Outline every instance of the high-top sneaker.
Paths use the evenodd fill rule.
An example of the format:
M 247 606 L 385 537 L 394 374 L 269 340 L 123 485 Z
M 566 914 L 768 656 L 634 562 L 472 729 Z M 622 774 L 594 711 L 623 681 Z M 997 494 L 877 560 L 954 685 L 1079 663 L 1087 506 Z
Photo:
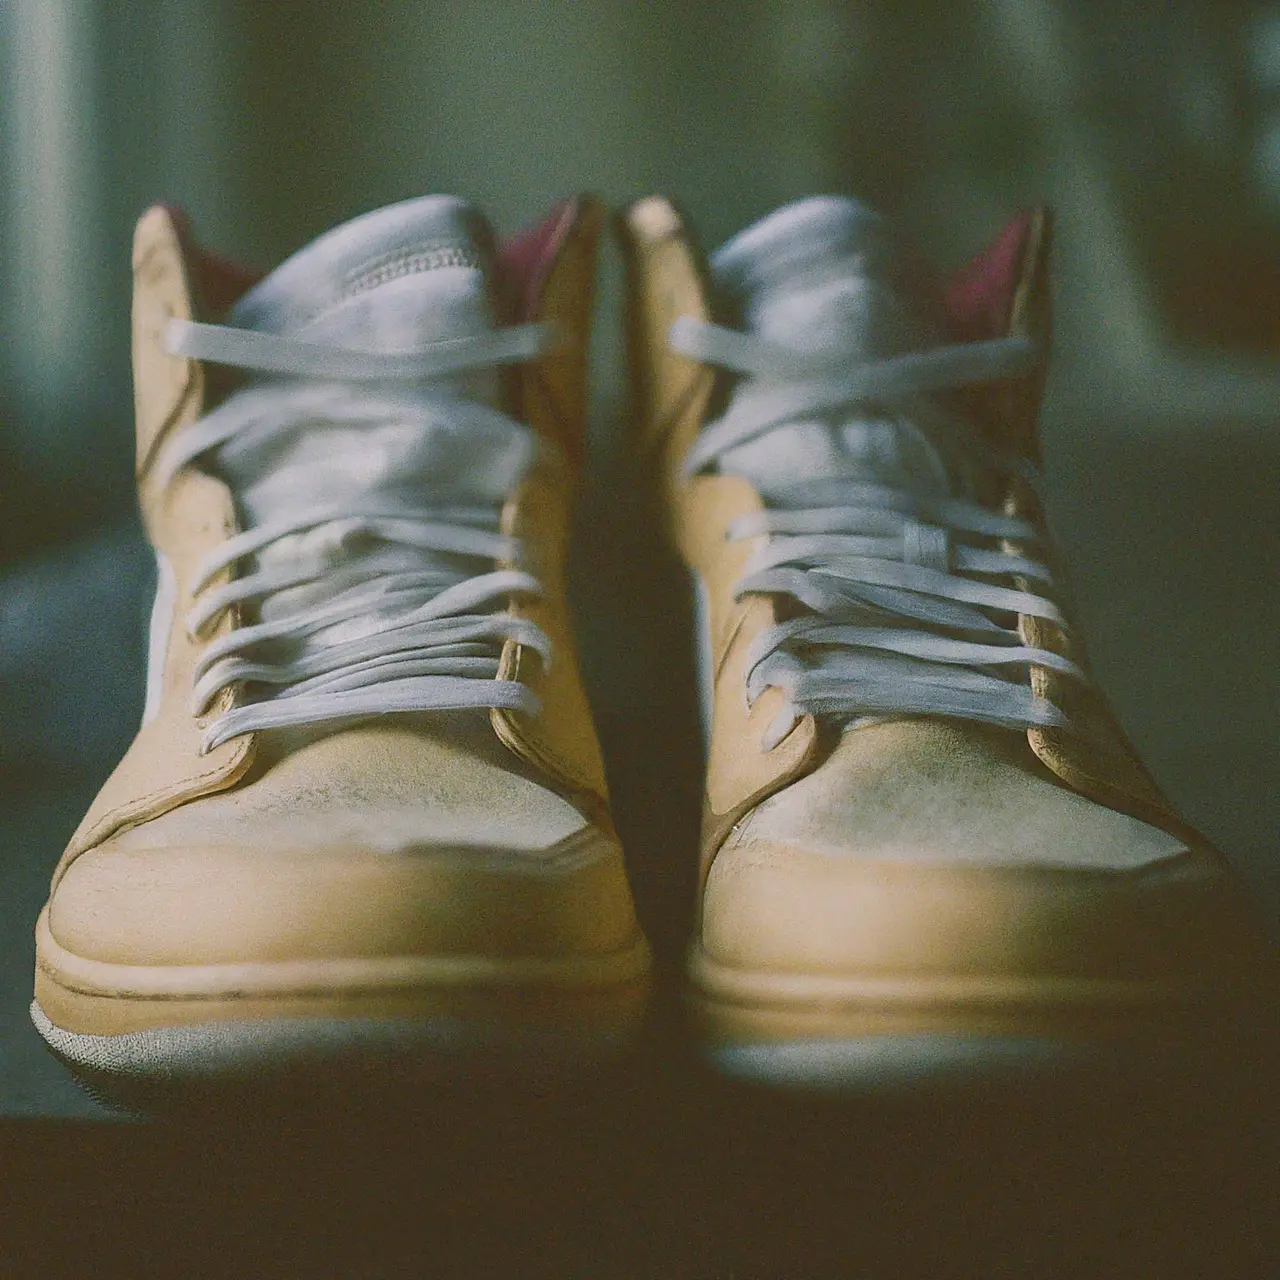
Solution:
M 400 1068 L 560 1070 L 612 1053 L 638 1025 L 650 968 L 613 827 L 596 737 L 578 674 L 563 579 L 571 500 L 583 440 L 587 335 L 599 208 L 587 199 L 564 204 L 543 224 L 499 251 L 483 218 L 463 201 L 432 196 L 388 207 L 330 231 L 258 282 L 195 248 L 180 217 L 155 207 L 137 225 L 133 322 L 140 503 L 159 566 L 144 725 L 66 849 L 38 925 L 34 1021 L 49 1045 L 93 1084 L 116 1092 L 327 1068 L 354 1058 Z
M 703 262 L 673 206 L 654 196 L 624 215 L 638 448 L 656 460 L 677 543 L 692 572 L 701 613 L 701 672 L 708 738 L 700 900 L 690 968 L 697 1019 L 712 1059 L 729 1073 L 791 1085 L 879 1087 L 923 1079 L 940 1083 L 1127 1056 L 1132 1048 L 1213 1046 L 1270 998 L 1276 959 L 1221 856 L 1176 814 L 1139 762 L 1091 679 L 1036 492 L 1036 420 L 1047 328 L 1045 212 L 1023 214 L 952 281 L 939 280 L 883 219 L 850 199 L 810 199 L 777 211 Z

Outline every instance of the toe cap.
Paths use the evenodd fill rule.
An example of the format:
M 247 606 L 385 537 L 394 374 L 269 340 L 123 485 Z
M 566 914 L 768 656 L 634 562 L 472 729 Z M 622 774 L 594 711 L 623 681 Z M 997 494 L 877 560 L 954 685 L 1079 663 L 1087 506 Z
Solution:
M 420 847 L 389 853 L 359 848 L 254 848 L 190 845 L 172 848 L 128 848 L 109 842 L 80 856 L 67 867 L 51 898 L 48 917 L 52 939 L 69 953 L 109 963 L 129 965 L 197 965 L 354 957 L 470 954 L 504 956 L 567 955 L 614 950 L 633 938 L 637 930 L 619 848 L 605 833 L 589 828 L 538 856 L 499 849 Z

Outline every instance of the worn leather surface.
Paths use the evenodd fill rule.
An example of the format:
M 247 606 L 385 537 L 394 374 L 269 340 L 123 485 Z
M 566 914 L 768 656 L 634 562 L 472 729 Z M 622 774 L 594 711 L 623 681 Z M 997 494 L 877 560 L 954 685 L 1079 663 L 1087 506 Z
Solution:
M 707 413 L 713 390 L 691 364 L 667 350 L 667 332 L 679 315 L 707 316 L 704 269 L 674 207 L 655 196 L 633 207 L 620 221 L 628 272 L 636 449 L 657 461 L 676 544 L 705 587 L 715 681 L 705 800 L 698 954 L 711 962 L 760 973 L 1014 972 L 1211 982 L 1231 970 L 1237 978 L 1265 952 L 1260 932 L 1219 856 L 1164 801 L 1095 688 L 1083 692 L 1040 667 L 1031 672 L 1036 690 L 1066 706 L 1076 728 L 1023 733 L 909 717 L 825 735 L 807 718 L 769 754 L 759 744 L 779 699 L 767 692 L 748 713 L 743 687 L 746 646 L 775 616 L 767 598 L 734 602 L 731 591 L 754 544 L 725 541 L 730 520 L 761 505 L 751 483 L 736 477 L 682 477 L 679 463 Z M 1038 209 L 1022 216 L 952 284 L 957 337 L 982 338 L 1012 331 L 1048 341 L 1048 215 Z M 962 406 L 1001 448 L 1038 461 L 1036 423 L 1043 373 L 958 394 Z M 1022 617 L 1025 641 L 1085 660 L 1077 634 Z M 1001 505 L 1043 527 L 1043 517 L 1029 485 L 1016 480 Z
M 178 585 L 164 671 L 164 693 L 157 715 L 141 729 L 123 760 L 102 788 L 73 837 L 53 880 L 57 884 L 68 861 L 127 824 L 148 820 L 181 803 L 232 784 L 251 764 L 255 743 L 252 734 L 237 738 L 202 756 L 199 743 L 207 720 L 193 717 L 188 707 L 193 671 L 206 644 L 238 623 L 233 609 L 201 640 L 190 638 L 183 621 L 192 604 L 190 588 L 202 557 L 238 530 L 231 495 L 223 482 L 188 467 L 164 490 L 154 480 L 156 456 L 166 440 L 203 414 L 207 378 L 198 362 L 166 353 L 163 344 L 163 328 L 170 318 L 207 320 L 193 286 L 189 247 L 184 243 L 181 226 L 168 208 L 149 209 L 137 226 L 133 250 L 134 296 L 132 323 L 139 493 L 144 525 L 152 545 L 167 558 Z M 225 689 L 208 709 L 213 717 L 233 707 L 237 690 Z
M 708 875 L 699 944 L 703 956 L 743 972 L 911 979 L 966 976 L 989 982 L 1003 978 L 1104 980 L 1157 986 L 1222 989 L 1255 981 L 1269 961 L 1261 932 L 1240 926 L 1245 909 L 1233 884 L 1202 863 L 1121 873 L 1051 870 L 1030 874 L 973 865 L 926 865 L 892 858 L 833 858 L 769 841 L 746 838 L 722 849 Z
M 81 858 L 66 879 L 50 912 L 50 926 L 60 945 L 78 956 L 122 965 L 173 966 L 397 955 L 558 955 L 616 951 L 635 941 L 634 928 L 625 911 L 625 875 L 609 844 L 597 833 L 564 851 L 597 856 L 584 867 L 542 871 L 531 858 L 523 868 L 486 865 L 482 852 L 416 850 L 411 856 L 389 857 L 365 846 L 286 847 L 269 850 L 192 845 L 178 850 L 123 850 L 107 844 Z M 202 904 L 198 915 L 189 909 L 193 898 Z
M 1104 807 L 1068 789 L 1028 751 L 1020 737 L 1005 730 L 941 720 L 905 719 L 869 724 L 842 735 L 817 768 L 757 807 L 741 831 L 837 858 L 878 858 L 930 864 L 963 863 L 1013 868 L 1072 868 L 1125 871 L 1151 865 L 1183 854 L 1186 844 L 1178 837 Z
M 725 536 L 733 519 L 762 508 L 754 486 L 741 477 L 682 477 L 681 462 L 706 417 L 712 386 L 711 371 L 670 350 L 666 338 L 674 321 L 684 315 L 705 320 L 710 314 L 704 271 L 676 209 L 660 197 L 650 197 L 629 209 L 620 222 L 627 265 L 629 344 L 636 448 L 650 457 L 657 470 L 656 480 L 667 496 L 672 534 L 684 558 L 705 585 L 711 626 L 715 689 L 709 748 L 703 843 L 705 865 L 722 838 L 752 805 L 817 763 L 817 729 L 809 716 L 769 753 L 761 750 L 762 736 L 779 708 L 782 695 L 769 689 L 748 709 L 741 689 L 746 653 L 754 637 L 777 621 L 771 599 L 733 600 L 732 589 L 760 538 L 730 542 Z

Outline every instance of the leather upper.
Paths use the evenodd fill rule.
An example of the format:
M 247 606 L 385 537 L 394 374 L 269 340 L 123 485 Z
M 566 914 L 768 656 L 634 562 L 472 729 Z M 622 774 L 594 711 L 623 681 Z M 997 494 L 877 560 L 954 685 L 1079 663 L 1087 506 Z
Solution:
M 595 201 L 567 202 L 530 241 L 517 242 L 506 254 L 510 263 L 524 258 L 524 286 L 515 297 L 516 320 L 549 322 L 559 338 L 559 347 L 541 361 L 520 366 L 513 413 L 560 447 L 571 467 L 568 473 L 536 468 L 513 496 L 503 514 L 503 530 L 542 550 L 537 571 L 546 591 L 536 601 L 512 602 L 511 611 L 529 616 L 551 639 L 553 660 L 547 668 L 534 652 L 508 641 L 497 678 L 519 678 L 543 699 L 544 713 L 533 719 L 512 711 L 494 710 L 490 715 L 499 739 L 518 755 L 573 792 L 597 819 L 607 822 L 607 785 L 596 733 L 580 677 L 564 577 L 570 532 L 572 484 L 584 447 L 587 412 L 587 366 L 596 247 L 603 212 Z
M 715 391 L 712 371 L 669 350 L 667 334 L 678 317 L 707 318 L 709 306 L 705 266 L 675 207 L 659 196 L 635 204 L 620 220 L 631 296 L 630 356 L 638 448 L 655 463 L 679 551 L 705 586 L 713 656 L 715 712 L 709 746 L 704 835 L 704 871 L 729 833 L 761 802 L 819 767 L 837 745 L 839 735 L 822 735 L 812 716 L 805 716 L 772 751 L 761 751 L 761 740 L 782 695 L 768 689 L 748 712 L 742 682 L 747 650 L 755 637 L 776 622 L 770 598 L 749 596 L 734 602 L 731 590 L 759 539 L 726 541 L 730 521 L 762 506 L 753 485 L 741 476 L 682 476 L 681 461 L 707 417 Z M 1031 667 L 1035 691 L 1064 706 L 1073 722 L 1072 729 L 1033 729 L 1026 734 L 1028 760 L 1055 781 L 1104 806 L 1141 819 L 1187 843 L 1206 844 L 1177 814 L 1137 758 L 1094 685 L 1082 686 L 1045 668 Z M 1040 210 L 1023 216 L 953 284 L 952 313 L 961 338 L 1027 335 L 1045 343 L 1049 327 L 1047 282 L 1048 216 Z M 1040 372 L 961 394 L 966 411 L 1005 446 L 1037 461 L 1039 448 L 1035 422 L 1044 376 Z M 1086 662 L 1078 637 L 1051 623 L 1023 616 L 1018 626 L 1026 641 Z M 1043 528 L 1044 517 L 1030 484 L 1017 480 L 1006 495 L 1002 508 Z M 1006 293 L 985 288 L 995 258 L 1015 285 Z
M 202 558 L 239 530 L 231 494 L 224 482 L 189 465 L 162 489 L 154 480 L 155 458 L 166 439 L 197 419 L 212 405 L 210 372 L 195 360 L 168 354 L 162 340 L 168 319 L 214 320 L 248 280 L 198 250 L 176 212 L 156 206 L 141 218 L 135 234 L 133 331 L 139 496 L 147 535 L 174 574 L 175 588 L 159 704 L 93 803 L 55 871 L 55 887 L 77 857 L 123 831 L 155 820 L 185 804 L 245 782 L 257 795 L 276 784 L 263 782 L 275 759 L 257 761 L 261 735 L 245 734 L 201 755 L 201 733 L 210 720 L 235 706 L 242 692 L 232 685 L 198 718 L 189 711 L 193 670 L 206 644 L 239 623 L 231 609 L 212 632 L 197 640 L 187 634 L 184 619 L 192 604 L 190 587 Z M 588 704 L 580 682 L 563 580 L 575 476 L 586 413 L 585 377 L 596 242 L 601 216 L 597 203 L 587 197 L 563 204 L 541 228 L 512 246 L 498 266 L 500 287 L 508 293 L 510 321 L 541 320 L 553 324 L 561 342 L 550 356 L 514 371 L 509 386 L 512 411 L 559 447 L 570 465 L 536 467 L 510 497 L 503 513 L 503 529 L 528 540 L 545 593 L 537 600 L 508 606 L 531 615 L 551 640 L 555 660 L 545 670 L 536 654 L 510 641 L 501 656 L 499 679 L 518 675 L 541 698 L 542 712 L 535 718 L 496 710 L 491 717 L 493 737 L 482 753 L 513 781 L 495 786 L 484 803 L 501 810 L 525 775 L 546 789 L 545 808 L 564 806 L 561 794 L 612 840 L 603 767 Z M 332 733 L 333 742 L 349 744 L 358 769 L 378 771 L 378 736 L 394 735 L 425 777 L 442 766 L 431 735 L 376 728 Z M 267 808 L 290 803 L 282 792 Z
M 98 796 L 56 869 L 49 905 L 37 925 L 36 1001 L 58 1027 L 77 1033 L 110 1036 L 195 1021 L 286 1016 L 403 1017 L 493 998 L 522 1018 L 542 1007 L 513 993 L 523 983 L 563 986 L 568 1008 L 604 984 L 626 1018 L 642 1004 L 649 962 L 609 810 L 599 749 L 579 676 L 564 588 L 564 563 L 586 412 L 585 378 L 598 207 L 586 198 L 568 203 L 501 255 L 493 270 L 499 323 L 549 322 L 560 341 L 549 357 L 509 371 L 507 409 L 552 445 L 508 495 L 501 516 L 502 532 L 517 536 L 543 594 L 507 605 L 534 618 L 553 646 L 549 667 L 530 649 L 509 641 L 500 655 L 497 678 L 518 678 L 536 692 L 542 708 L 535 717 L 480 710 L 398 713 L 315 730 L 312 726 L 241 735 L 201 755 L 202 728 L 242 696 L 234 684 L 199 718 L 191 712 L 192 674 L 209 637 L 191 639 L 185 625 L 200 560 L 239 530 L 229 488 L 194 465 L 161 487 L 154 476 L 163 443 L 213 406 L 216 371 L 165 353 L 162 334 L 168 317 L 215 321 L 245 281 L 195 249 L 175 215 L 155 208 L 139 223 L 135 252 L 134 350 L 139 431 L 139 491 L 146 530 L 172 574 L 173 592 L 160 591 L 152 633 L 164 643 L 162 688 L 129 751 Z M 237 624 L 231 611 L 213 635 Z
M 76 831 L 55 877 L 55 884 L 68 861 L 129 823 L 144 821 L 190 799 L 231 785 L 251 765 L 255 744 L 252 736 L 239 737 L 202 756 L 200 742 L 206 718 L 191 716 L 188 705 L 195 667 L 206 644 L 238 624 L 237 610 L 230 610 L 205 640 L 190 638 L 182 619 L 191 606 L 191 586 L 202 558 L 239 530 L 231 494 L 222 480 L 188 467 L 164 489 L 154 481 L 156 455 L 166 438 L 197 420 L 206 410 L 208 379 L 199 362 L 166 353 L 163 336 L 168 319 L 198 320 L 207 318 L 197 291 L 195 253 L 176 214 L 164 207 L 154 207 L 138 221 L 133 248 L 134 294 L 132 321 L 139 499 L 147 537 L 175 574 L 176 593 L 164 664 L 163 693 L 155 716 L 142 727 L 125 757 L 104 785 Z M 208 715 L 215 716 L 235 707 L 239 690 L 230 687 L 213 700 Z

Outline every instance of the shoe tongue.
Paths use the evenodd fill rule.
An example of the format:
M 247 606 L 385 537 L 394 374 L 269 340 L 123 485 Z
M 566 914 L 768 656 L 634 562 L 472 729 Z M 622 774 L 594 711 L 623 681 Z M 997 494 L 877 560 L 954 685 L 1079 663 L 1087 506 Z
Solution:
M 388 503 L 405 510 L 435 511 L 439 506 L 487 507 L 496 513 L 530 459 L 532 444 L 522 434 L 467 417 L 464 402 L 478 400 L 502 410 L 502 381 L 496 368 L 488 367 L 413 381 L 396 380 L 332 386 L 333 414 L 325 412 L 323 390 L 313 419 L 298 418 L 287 431 L 248 432 L 220 447 L 215 465 L 231 486 L 246 527 Z M 495 239 L 488 223 L 470 204 L 451 197 L 430 196 L 385 207 L 335 228 L 296 253 L 239 300 L 227 318 L 228 325 L 330 346 L 386 352 L 411 351 L 434 342 L 489 333 L 497 324 L 492 272 Z M 271 593 L 248 618 L 265 622 L 329 603 L 347 589 L 341 570 L 377 562 L 381 572 L 450 576 L 458 572 L 456 555 L 357 535 L 348 543 L 340 519 L 273 540 L 255 556 L 254 569 L 285 571 L 320 561 L 334 571 Z M 299 657 L 371 635 L 406 606 L 395 597 L 367 602 L 351 616 L 290 642 Z M 295 747 L 330 730 L 313 725 L 280 739 Z M 342 416 L 352 400 L 372 406 L 368 415 Z M 454 418 L 447 407 L 454 401 L 464 410 Z
M 796 350 L 847 354 L 850 365 L 926 348 L 941 341 L 940 294 L 915 253 L 897 237 L 887 220 L 854 199 L 818 196 L 782 208 L 729 241 L 710 259 L 714 281 L 748 332 Z M 788 423 L 721 456 L 721 470 L 748 476 L 766 497 L 804 480 L 850 477 L 896 484 L 919 482 L 924 473 L 936 475 L 937 465 L 918 455 L 922 449 L 894 424 L 900 417 L 865 405 L 855 418 Z M 733 391 L 733 405 L 744 408 L 767 391 L 759 382 L 745 382 Z
M 389 351 L 410 349 L 432 341 L 490 330 L 494 324 L 490 271 L 493 235 L 483 216 L 466 202 L 448 196 L 429 196 L 392 205 L 354 219 L 325 234 L 288 259 L 235 304 L 228 322 L 235 326 L 342 346 Z
M 396 204 L 357 218 L 325 234 L 289 258 L 241 299 L 227 316 L 229 325 L 335 346 L 388 352 L 411 350 L 435 341 L 486 333 L 496 327 L 491 272 L 494 237 L 485 219 L 470 205 L 453 197 L 431 196 Z M 455 428 L 447 417 L 394 412 L 400 402 L 414 408 L 424 391 L 503 408 L 499 371 L 490 367 L 405 383 L 334 387 L 335 404 L 349 392 L 392 406 L 366 421 L 330 420 L 321 410 L 313 421 L 298 421 L 289 432 L 248 433 L 220 447 L 215 466 L 231 486 L 247 524 L 260 525 L 311 511 L 396 496 L 401 501 L 425 503 L 427 490 L 462 505 L 499 503 L 527 463 L 529 443 L 508 431 Z M 295 537 L 272 544 L 258 558 L 263 565 L 295 554 Z

